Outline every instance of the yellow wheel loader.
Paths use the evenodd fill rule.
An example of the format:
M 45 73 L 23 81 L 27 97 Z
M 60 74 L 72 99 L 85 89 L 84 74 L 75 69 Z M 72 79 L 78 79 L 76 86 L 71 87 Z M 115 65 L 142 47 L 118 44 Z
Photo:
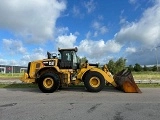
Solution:
M 132 75 L 130 71 L 124 70 L 114 76 L 112 76 L 108 69 L 106 65 L 101 69 L 98 68 L 98 64 L 89 64 L 87 60 L 85 63 L 81 64 L 76 54 L 78 50 L 77 48 L 63 49 L 58 48 L 59 53 L 59 57 L 55 54 L 47 52 L 48 58 L 46 59 L 29 62 L 27 72 L 22 76 L 21 81 L 25 82 L 26 83 L 36 83 L 41 91 L 47 93 L 51 93 L 62 87 L 72 85 L 77 85 L 81 83 L 84 83 L 85 88 L 90 92 L 98 92 L 102 90 L 104 88 L 105 84 L 110 84 L 119 90 L 121 90 L 128 93 L 136 93 L 134 92 L 140 93 L 141 91 L 140 90 L 135 83 Z

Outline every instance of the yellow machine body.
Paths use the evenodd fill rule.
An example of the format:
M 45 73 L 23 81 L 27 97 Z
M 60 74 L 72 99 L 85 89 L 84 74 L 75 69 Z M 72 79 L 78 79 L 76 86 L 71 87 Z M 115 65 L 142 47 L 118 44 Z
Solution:
M 119 75 L 112 76 L 112 75 L 107 68 L 107 66 L 104 66 L 103 69 L 98 68 L 96 64 L 89 64 L 88 62 L 81 64 L 78 61 L 76 57 L 77 48 L 74 48 L 70 49 L 58 49 L 61 55 L 59 59 L 57 56 L 52 56 L 48 51 L 48 58 L 46 59 L 29 62 L 27 72 L 22 76 L 20 80 L 26 83 L 37 83 L 39 87 L 39 89 L 43 92 L 53 92 L 60 88 L 64 86 L 75 85 L 77 85 L 83 82 L 88 91 L 93 92 L 97 92 L 101 91 L 106 83 L 108 83 L 122 91 L 129 93 L 136 92 L 140 93 L 141 92 L 135 83 L 133 77 L 132 80 L 127 79 L 122 75 L 124 77 L 120 77 L 120 73 Z M 65 56 L 68 55 L 66 60 Z M 123 80 L 120 78 L 124 78 Z

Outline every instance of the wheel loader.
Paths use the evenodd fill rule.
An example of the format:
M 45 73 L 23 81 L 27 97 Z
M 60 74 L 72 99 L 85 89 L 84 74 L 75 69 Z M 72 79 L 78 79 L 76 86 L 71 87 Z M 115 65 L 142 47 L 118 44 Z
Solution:
M 106 65 L 102 69 L 98 68 L 98 64 L 89 64 L 87 60 L 83 65 L 78 58 L 79 57 L 75 54 L 78 50 L 76 46 L 75 48 L 63 49 L 58 48 L 59 55 L 53 53 L 47 52 L 47 54 L 48 58 L 42 60 L 38 60 L 34 61 L 28 63 L 28 68 L 26 73 L 22 76 L 20 80 L 26 83 L 36 83 L 41 91 L 45 93 L 50 93 L 54 92 L 58 89 L 71 85 L 74 85 L 83 84 L 87 91 L 92 92 L 98 92 L 102 90 L 106 84 L 111 84 L 111 85 L 119 90 L 123 91 L 127 93 L 138 93 L 142 92 L 140 90 L 135 83 L 132 75 L 130 71 L 126 70 L 124 70 L 117 74 L 113 76 L 112 75 L 109 71 Z

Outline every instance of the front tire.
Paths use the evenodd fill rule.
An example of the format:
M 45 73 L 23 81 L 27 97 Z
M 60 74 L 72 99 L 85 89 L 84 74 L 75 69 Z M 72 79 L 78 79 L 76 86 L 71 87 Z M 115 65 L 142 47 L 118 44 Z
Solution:
M 84 84 L 86 88 L 89 92 L 97 92 L 101 91 L 104 87 L 105 83 L 104 77 L 98 72 L 94 71 L 90 71 L 89 74 L 88 72 L 84 80 Z
M 38 85 L 38 86 L 41 91 L 45 93 L 51 93 L 55 91 L 59 88 L 60 84 L 60 81 L 58 75 L 57 75 L 54 73 L 45 73 L 39 78 Z

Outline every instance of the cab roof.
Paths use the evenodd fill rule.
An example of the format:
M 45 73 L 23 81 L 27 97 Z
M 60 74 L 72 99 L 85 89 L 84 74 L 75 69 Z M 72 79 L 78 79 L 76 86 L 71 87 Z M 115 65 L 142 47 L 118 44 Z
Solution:
M 59 48 L 58 49 L 59 52 L 64 51 L 73 51 L 77 52 L 78 50 L 78 48 L 76 47 L 74 48 L 61 48 L 63 49 Z

